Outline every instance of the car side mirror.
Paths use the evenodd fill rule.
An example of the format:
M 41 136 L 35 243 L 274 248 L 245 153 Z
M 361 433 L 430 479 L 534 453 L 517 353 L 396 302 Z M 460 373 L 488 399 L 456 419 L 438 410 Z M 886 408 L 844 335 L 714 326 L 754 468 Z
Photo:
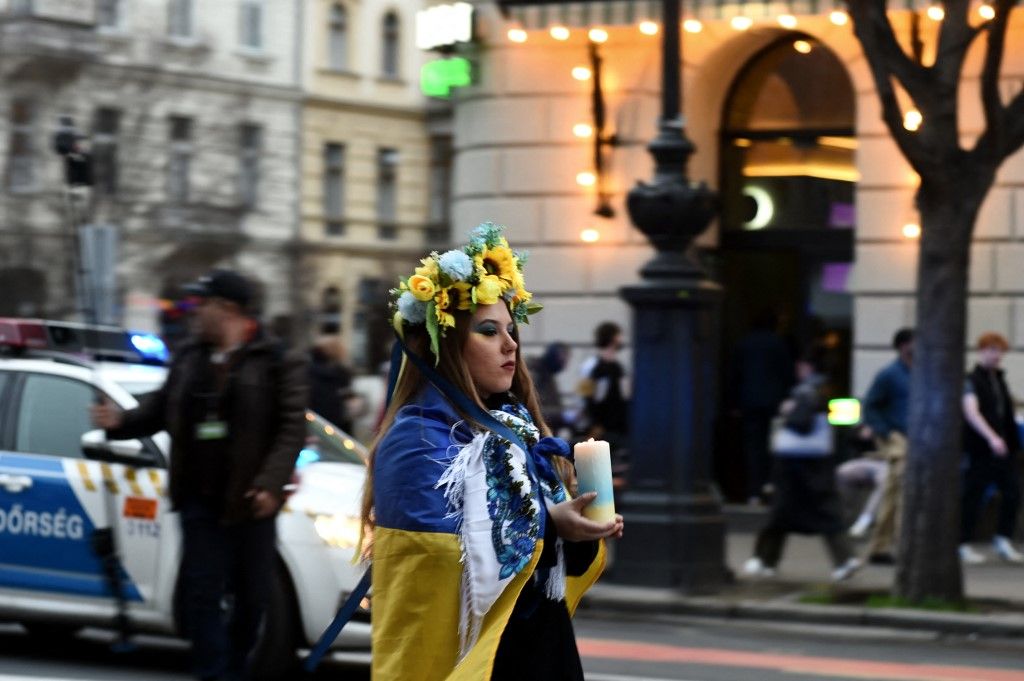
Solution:
M 104 430 L 99 429 L 89 431 L 83 434 L 80 440 L 80 445 L 83 453 L 88 459 L 109 463 L 115 463 L 135 467 L 149 467 L 158 465 L 158 462 L 151 452 L 147 451 L 141 441 L 136 439 L 108 441 Z

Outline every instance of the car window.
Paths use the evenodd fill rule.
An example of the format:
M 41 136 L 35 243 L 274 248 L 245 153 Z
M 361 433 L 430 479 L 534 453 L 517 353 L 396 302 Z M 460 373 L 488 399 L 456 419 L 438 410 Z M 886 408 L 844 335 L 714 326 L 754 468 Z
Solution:
M 297 466 L 301 467 L 307 464 L 319 461 L 352 463 L 364 465 L 363 447 L 350 436 L 315 414 L 307 412 L 306 444 L 298 456 Z
M 83 433 L 93 429 L 88 412 L 94 393 L 93 388 L 83 382 L 68 378 L 43 374 L 27 374 L 18 411 L 15 448 L 18 451 L 72 458 L 82 458 L 80 439 Z

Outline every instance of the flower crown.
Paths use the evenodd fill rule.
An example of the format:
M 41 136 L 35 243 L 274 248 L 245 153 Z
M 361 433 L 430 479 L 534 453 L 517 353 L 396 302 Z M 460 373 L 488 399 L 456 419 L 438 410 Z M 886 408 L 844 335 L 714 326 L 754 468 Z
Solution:
M 391 290 L 392 306 L 395 310 L 395 326 L 399 329 L 402 322 L 413 325 L 425 324 L 431 340 L 431 351 L 438 357 L 439 337 L 443 337 L 447 328 L 455 326 L 454 309 L 474 311 L 477 305 L 490 305 L 502 300 L 507 302 L 513 318 L 518 323 L 528 323 L 528 316 L 540 310 L 542 306 L 531 302 L 532 294 L 525 289 L 522 268 L 526 261 L 526 254 L 512 251 L 502 233 L 503 227 L 486 222 L 473 229 L 467 246 L 442 253 L 433 252 L 423 260 L 412 276 L 400 281 L 398 288 Z

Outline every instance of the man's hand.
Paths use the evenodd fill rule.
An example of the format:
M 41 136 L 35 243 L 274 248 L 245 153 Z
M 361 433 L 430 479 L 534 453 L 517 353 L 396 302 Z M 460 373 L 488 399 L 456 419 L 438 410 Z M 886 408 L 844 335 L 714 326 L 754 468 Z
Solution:
M 275 514 L 281 506 L 281 501 L 278 497 L 263 489 L 253 488 L 246 493 L 245 498 L 249 500 L 254 518 L 259 519 L 269 518 Z
M 556 504 L 548 504 L 547 508 L 550 518 L 554 522 L 558 535 L 568 541 L 581 541 L 594 540 L 607 537 L 622 537 L 624 523 L 621 515 L 616 515 L 615 520 L 604 523 L 595 522 L 582 515 L 582 510 L 598 496 L 595 492 L 589 492 L 574 499 Z
M 90 416 L 93 423 L 96 427 L 106 430 L 115 429 L 121 426 L 123 422 L 123 411 L 104 396 L 100 404 L 95 404 L 90 407 Z
M 1008 450 L 1006 443 L 1000 436 L 993 434 L 988 440 L 989 445 L 996 457 L 1006 457 Z

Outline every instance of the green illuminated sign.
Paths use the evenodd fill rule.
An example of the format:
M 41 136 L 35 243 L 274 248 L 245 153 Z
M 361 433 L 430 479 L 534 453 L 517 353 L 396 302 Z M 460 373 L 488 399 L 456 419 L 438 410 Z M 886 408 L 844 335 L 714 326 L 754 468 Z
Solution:
M 861 413 L 861 409 L 859 400 L 852 398 L 837 398 L 829 401 L 828 406 L 828 419 L 830 424 L 840 426 L 846 426 L 855 425 L 860 422 Z
M 449 96 L 452 88 L 471 85 L 471 66 L 469 61 L 461 56 L 432 61 L 422 66 L 420 78 L 421 91 L 428 96 L 445 98 Z

